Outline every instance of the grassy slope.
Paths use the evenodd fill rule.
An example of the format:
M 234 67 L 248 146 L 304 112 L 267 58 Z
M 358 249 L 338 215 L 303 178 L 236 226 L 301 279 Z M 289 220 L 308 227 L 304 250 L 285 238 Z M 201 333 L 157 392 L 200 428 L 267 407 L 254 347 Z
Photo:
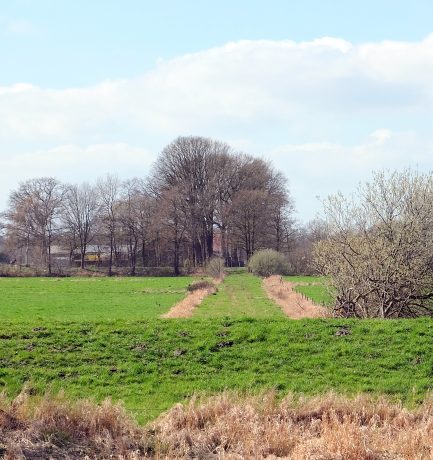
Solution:
M 423 398 L 426 391 L 433 389 L 433 320 L 427 319 L 392 321 L 306 320 L 299 321 L 281 320 L 261 320 L 244 318 L 236 320 L 221 319 L 205 320 L 157 320 L 126 322 L 63 323 L 25 324 L 3 322 L 0 329 L 0 384 L 13 393 L 17 392 L 25 382 L 30 382 L 37 392 L 44 392 L 48 386 L 54 389 L 64 388 L 67 394 L 78 397 L 91 396 L 100 399 L 109 396 L 120 398 L 143 420 L 153 418 L 162 410 L 196 392 L 215 392 L 227 389 L 255 391 L 274 388 L 281 394 L 291 390 L 313 394 L 332 389 L 346 393 L 365 392 L 389 393 L 410 402 Z M 351 334 L 337 337 L 334 333 L 343 325 L 349 326 Z
M 192 281 L 192 277 L 164 278 L 75 278 L 0 278 L 0 313 L 2 320 L 25 321 L 82 321 L 128 319 L 146 319 L 159 316 L 184 297 L 186 292 L 186 286 Z
M 219 285 L 217 293 L 206 298 L 193 315 L 198 318 L 215 318 L 228 316 L 237 318 L 246 316 L 257 318 L 283 318 L 284 316 L 280 309 L 275 303 L 268 299 L 262 287 L 262 280 L 259 278 L 245 272 L 231 274 L 226 277 L 221 285 Z

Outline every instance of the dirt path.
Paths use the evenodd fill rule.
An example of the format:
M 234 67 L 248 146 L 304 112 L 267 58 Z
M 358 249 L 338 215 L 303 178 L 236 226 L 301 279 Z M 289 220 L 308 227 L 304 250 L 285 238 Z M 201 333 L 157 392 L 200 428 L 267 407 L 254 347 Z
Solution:
M 191 317 L 194 311 L 201 303 L 207 296 L 213 294 L 216 290 L 216 286 L 222 282 L 223 278 L 216 278 L 212 280 L 212 285 L 205 288 L 197 289 L 189 293 L 184 299 L 175 305 L 166 313 L 160 316 L 163 318 L 186 318 Z
M 293 319 L 312 318 L 316 318 L 329 316 L 327 309 L 321 306 L 314 304 L 311 300 L 299 293 L 293 290 L 293 283 L 283 281 L 281 276 L 274 275 L 264 279 L 263 286 L 269 298 L 278 304 L 287 316 Z

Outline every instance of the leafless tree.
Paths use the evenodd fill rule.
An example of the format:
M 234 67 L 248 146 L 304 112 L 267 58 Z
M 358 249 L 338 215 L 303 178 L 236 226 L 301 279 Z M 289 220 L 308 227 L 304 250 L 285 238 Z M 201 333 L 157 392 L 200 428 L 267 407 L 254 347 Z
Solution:
M 62 207 L 62 218 L 64 225 L 66 234 L 68 235 L 69 241 L 77 242 L 80 252 L 80 267 L 84 270 L 87 248 L 94 236 L 94 229 L 100 210 L 100 205 L 96 188 L 86 183 L 79 185 L 67 185 Z
M 215 211 L 218 197 L 217 182 L 220 171 L 220 157 L 226 155 L 230 150 L 229 146 L 223 143 L 200 137 L 179 137 L 165 148 L 156 163 L 153 175 L 153 183 L 159 194 L 163 193 L 176 187 L 184 193 L 182 197 L 189 214 L 189 235 L 192 245 L 193 259 L 195 263 L 200 263 L 213 255 L 213 232 Z
M 107 237 L 110 249 L 108 273 L 110 277 L 113 273 L 113 259 L 116 247 L 116 233 L 118 229 L 120 189 L 121 184 L 117 176 L 108 175 L 104 178 L 97 179 L 97 187 L 99 194 L 99 198 L 101 206 L 101 226 Z
M 337 295 L 336 312 L 344 316 L 392 318 L 432 314 L 431 301 L 433 294 L 433 179 L 432 174 L 420 174 L 409 171 L 391 173 L 377 172 L 372 181 L 360 186 L 356 195 L 349 199 L 340 194 L 329 197 L 325 204 L 325 213 L 328 237 L 315 246 L 315 263 L 318 270 L 330 278 Z
M 11 193 L 9 201 L 9 208 L 6 214 L 8 222 L 8 229 L 10 233 L 25 245 L 26 263 L 28 265 L 28 256 L 31 241 L 38 243 L 41 253 L 42 258 L 50 275 L 52 273 L 51 252 L 53 242 L 58 237 L 59 224 L 59 220 L 64 191 L 60 183 L 55 178 L 35 178 L 22 183 L 17 190 Z

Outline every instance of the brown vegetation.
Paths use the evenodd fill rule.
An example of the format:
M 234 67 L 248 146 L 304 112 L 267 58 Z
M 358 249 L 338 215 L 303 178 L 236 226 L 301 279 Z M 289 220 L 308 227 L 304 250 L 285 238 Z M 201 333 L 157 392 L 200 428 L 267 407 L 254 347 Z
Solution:
M 36 405 L 27 394 L 22 393 L 12 403 L 0 398 L 0 455 L 7 459 L 77 458 L 102 459 L 140 459 L 144 458 L 177 459 L 195 458 L 211 459 L 282 458 L 300 460 L 328 460 L 431 459 L 433 455 L 433 401 L 428 398 L 418 409 L 408 410 L 383 398 L 376 399 L 362 394 L 353 399 L 331 394 L 310 398 L 295 398 L 292 394 L 280 402 L 273 393 L 258 397 L 240 397 L 235 395 L 223 394 L 204 401 L 193 400 L 184 405 L 178 404 L 147 427 L 139 427 L 120 406 L 107 401 L 98 406 L 87 401 L 69 403 L 62 396 L 42 398 Z
M 146 445 L 143 431 L 127 414 L 121 405 L 105 401 L 99 406 L 84 400 L 72 404 L 61 395 L 54 397 L 46 396 L 37 403 L 24 391 L 10 403 L 3 395 L 0 399 L 0 457 L 10 460 L 14 459 L 65 459 L 88 458 L 92 459 L 123 458 L 127 459 L 144 458 L 146 451 Z
M 321 460 L 342 459 L 346 460 L 379 459 L 431 459 L 433 455 L 433 406 L 431 400 L 416 410 L 410 412 L 398 405 L 394 405 L 383 399 L 376 401 L 366 396 L 359 396 L 353 400 L 329 394 L 315 398 L 296 400 L 290 396 L 279 403 L 272 394 L 261 398 L 238 398 L 225 395 L 216 397 L 201 405 L 192 402 L 185 406 L 177 405 L 156 423 L 156 434 L 167 447 L 166 455 L 172 458 L 212 458 L 239 459 L 284 458 L 300 460 Z
M 316 243 L 314 253 L 315 267 L 319 273 L 329 278 L 336 293 L 335 313 L 340 316 L 366 318 L 372 317 L 393 318 L 432 315 L 433 283 L 432 273 L 433 261 L 433 175 L 405 171 L 390 173 L 379 172 L 373 175 L 372 181 L 361 185 L 353 197 L 347 198 L 340 194 L 330 197 L 325 202 L 326 238 Z
M 166 314 L 162 315 L 162 318 L 184 318 L 191 317 L 194 311 L 208 295 L 213 294 L 216 290 L 216 286 L 221 282 L 223 278 L 215 278 L 212 282 L 206 281 L 201 281 L 194 283 L 188 287 L 188 294 L 184 299 L 172 307 Z
M 315 304 L 309 299 L 303 295 L 293 290 L 293 283 L 283 281 L 281 276 L 274 275 L 263 280 L 263 285 L 268 297 L 278 304 L 287 316 L 293 319 L 312 318 L 316 318 L 329 316 L 329 311 L 325 308 Z
M 0 238 L 4 230 L 0 260 L 47 270 L 49 274 L 63 268 L 95 266 L 106 270 L 110 276 L 117 273 L 119 268 L 128 267 L 129 274 L 135 275 L 145 268 L 171 266 L 175 275 L 181 274 L 183 266 L 188 272 L 191 268 L 207 265 L 215 254 L 221 255 L 226 265 L 239 266 L 259 247 L 270 247 L 288 252 L 293 231 L 293 205 L 284 176 L 273 168 L 271 164 L 248 155 L 234 152 L 227 144 L 210 139 L 190 136 L 178 138 L 165 147 L 157 159 L 149 176 L 122 181 L 110 174 L 97 180 L 96 184 L 63 184 L 52 178 L 35 178 L 24 182 L 11 193 L 6 211 L 0 214 Z

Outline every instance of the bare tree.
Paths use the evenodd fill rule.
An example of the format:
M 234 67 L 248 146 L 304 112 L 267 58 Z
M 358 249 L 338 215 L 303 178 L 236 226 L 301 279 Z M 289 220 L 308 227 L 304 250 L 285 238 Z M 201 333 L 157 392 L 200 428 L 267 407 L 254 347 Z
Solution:
M 94 236 L 94 227 L 100 211 L 100 206 L 96 189 L 88 184 L 84 183 L 79 186 L 77 185 L 67 185 L 62 208 L 62 219 L 64 224 L 65 230 L 69 237 L 70 241 L 78 242 L 80 253 L 80 267 L 84 270 L 87 248 Z
M 40 249 L 42 258 L 50 275 L 52 273 L 51 252 L 53 242 L 58 237 L 60 210 L 64 192 L 60 183 L 55 178 L 35 178 L 22 183 L 16 191 L 12 192 L 9 201 L 9 209 L 6 214 L 7 215 L 9 231 L 14 233 L 19 240 L 25 242 L 26 250 L 26 264 L 28 264 L 28 255 L 31 242 L 38 244 Z
M 119 219 L 122 229 L 122 238 L 127 247 L 128 253 L 128 257 L 132 276 L 136 275 L 137 257 L 141 248 L 143 267 L 145 266 L 145 245 L 149 237 L 150 229 L 150 219 L 152 218 L 153 204 L 147 188 L 146 182 L 140 179 L 134 179 L 125 181 L 122 185 L 122 190 L 119 205 Z
M 99 198 L 101 206 L 101 215 L 100 215 L 102 226 L 108 239 L 110 248 L 108 274 L 112 277 L 113 271 L 113 258 L 116 246 L 116 232 L 118 228 L 120 188 L 120 182 L 117 176 L 108 175 L 104 178 L 100 178 L 97 182 L 97 187 L 99 194 Z
M 360 186 L 356 195 L 349 199 L 340 194 L 329 198 L 325 204 L 325 213 L 328 237 L 315 245 L 315 264 L 320 273 L 329 276 L 337 295 L 336 313 L 345 316 L 395 318 L 432 313 L 431 302 L 433 295 L 433 175 L 414 173 L 410 171 L 388 174 L 381 172 L 375 174 L 372 181 Z

